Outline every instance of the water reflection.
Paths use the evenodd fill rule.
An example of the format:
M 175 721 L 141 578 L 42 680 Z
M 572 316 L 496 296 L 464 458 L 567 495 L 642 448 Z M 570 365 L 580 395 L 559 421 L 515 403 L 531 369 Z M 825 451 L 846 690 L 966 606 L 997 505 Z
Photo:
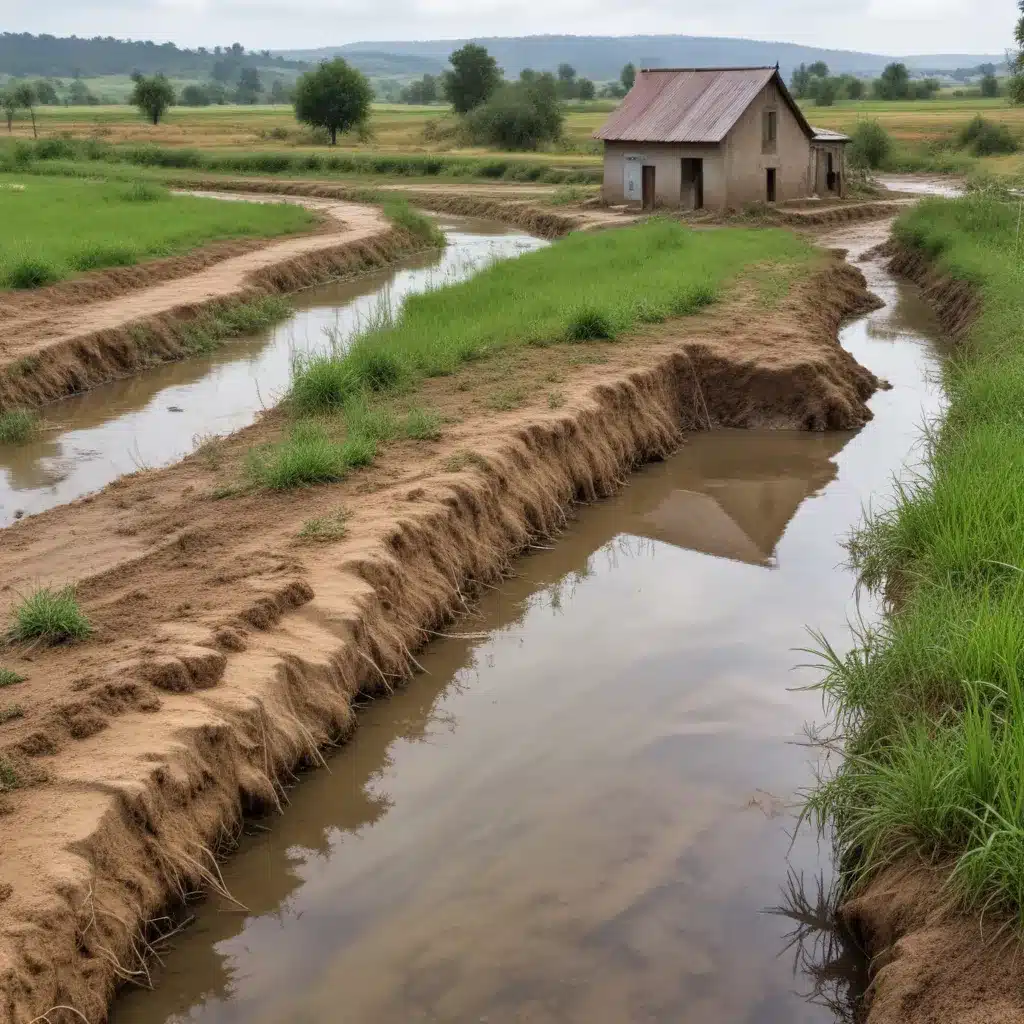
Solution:
M 295 355 L 325 346 L 328 333 L 342 340 L 370 318 L 382 300 L 396 310 L 407 295 L 464 278 L 491 260 L 512 257 L 548 243 L 493 223 L 461 218 L 440 221 L 450 243 L 444 253 L 421 254 L 392 269 L 300 293 L 296 298 L 297 313 L 286 323 L 254 336 L 233 339 L 209 356 L 158 365 L 145 372 L 46 407 L 47 426 L 38 441 L 22 446 L 0 445 L 0 526 L 13 522 L 16 510 L 30 515 L 97 490 L 122 474 L 172 463 L 192 450 L 196 439 L 211 434 L 227 434 L 251 423 L 260 410 L 277 402 L 286 388 Z

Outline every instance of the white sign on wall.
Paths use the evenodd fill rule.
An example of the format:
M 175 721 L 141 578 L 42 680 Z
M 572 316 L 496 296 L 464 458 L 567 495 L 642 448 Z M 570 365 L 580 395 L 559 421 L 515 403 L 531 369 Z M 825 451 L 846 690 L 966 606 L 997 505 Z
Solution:
M 626 201 L 642 202 L 642 169 L 645 159 L 644 155 L 632 154 L 626 154 L 624 158 L 624 194 Z

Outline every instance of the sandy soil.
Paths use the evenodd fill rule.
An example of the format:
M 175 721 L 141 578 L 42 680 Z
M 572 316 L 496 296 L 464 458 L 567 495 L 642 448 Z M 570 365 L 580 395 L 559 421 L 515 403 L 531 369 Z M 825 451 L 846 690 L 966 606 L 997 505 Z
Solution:
M 74 646 L 2 650 L 1 663 L 28 678 L 3 693 L 23 714 L 0 724 L 0 754 L 19 782 L 6 791 L 0 825 L 0 1021 L 24 1022 L 59 1004 L 75 1006 L 91 1021 L 102 1020 L 116 983 L 145 975 L 145 935 L 152 937 L 168 904 L 199 887 L 218 884 L 213 852 L 228 842 L 244 808 L 277 804 L 281 782 L 298 763 L 317 761 L 319 744 L 346 736 L 354 726 L 353 699 L 389 690 L 415 669 L 412 652 L 530 543 L 559 529 L 572 503 L 612 492 L 634 465 L 672 451 L 684 430 L 720 425 L 852 428 L 871 417 L 865 401 L 880 383 L 836 343 L 840 319 L 872 304 L 857 270 L 828 259 L 770 312 L 754 287 L 701 314 L 619 342 L 532 350 L 468 367 L 452 377 L 430 381 L 416 400 L 441 411 L 448 421 L 440 441 L 391 444 L 375 463 L 342 483 L 288 493 L 219 493 L 235 481 L 248 448 L 278 436 L 284 417 L 280 411 L 173 467 L 126 477 L 95 496 L 32 518 L 0 533 L 0 618 L 33 585 L 74 583 L 97 633 Z M 347 536 L 325 545 L 299 538 L 304 521 L 347 510 Z M 522 407 L 495 414 L 491 398 L 513 378 L 521 387 Z M 48 1019 L 54 1024 L 73 1017 L 61 1011 Z

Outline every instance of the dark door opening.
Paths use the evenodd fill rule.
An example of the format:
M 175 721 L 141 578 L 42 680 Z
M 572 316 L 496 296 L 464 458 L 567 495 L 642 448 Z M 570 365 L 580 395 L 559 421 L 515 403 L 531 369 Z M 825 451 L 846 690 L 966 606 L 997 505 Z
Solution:
M 644 210 L 653 210 L 655 203 L 655 166 L 644 165 L 642 168 L 642 205 Z
M 703 158 L 684 158 L 681 162 L 681 190 L 680 203 L 682 208 L 686 210 L 699 210 L 704 208 Z
M 775 168 L 768 168 L 766 172 L 766 181 L 767 203 L 775 203 L 777 195 L 777 173 Z
M 837 179 L 834 168 L 834 159 L 833 155 L 830 151 L 827 155 L 826 166 L 826 181 L 827 189 L 832 192 L 836 191 Z

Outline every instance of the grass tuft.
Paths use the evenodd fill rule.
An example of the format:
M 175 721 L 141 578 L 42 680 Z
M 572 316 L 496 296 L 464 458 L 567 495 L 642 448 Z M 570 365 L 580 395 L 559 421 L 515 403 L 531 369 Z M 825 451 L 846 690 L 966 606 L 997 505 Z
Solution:
M 41 640 L 54 644 L 84 639 L 93 633 L 93 626 L 81 610 L 73 587 L 69 586 L 59 589 L 44 587 L 35 591 L 16 605 L 12 612 L 12 624 L 7 635 L 9 641 L 22 642 Z
M 350 514 L 346 510 L 341 509 L 328 515 L 307 520 L 303 525 L 298 535 L 300 539 L 319 542 L 329 542 L 343 539 L 347 533 L 347 523 Z
M 280 490 L 342 480 L 352 464 L 344 447 L 332 439 L 323 427 L 315 423 L 301 422 L 293 427 L 289 436 L 283 442 L 250 451 L 246 464 L 247 473 L 254 484 L 261 487 Z
M 490 468 L 486 458 L 478 453 L 466 450 L 462 450 L 455 453 L 444 461 L 443 468 L 448 472 L 459 472 L 471 467 L 486 471 Z
M 25 681 L 25 677 L 12 670 L 4 668 L 0 668 L 0 688 L 5 688 Z
M 39 288 L 55 283 L 64 276 L 59 266 L 52 260 L 44 256 L 25 254 L 14 256 L 6 261 L 0 281 L 5 288 L 23 290 Z
M 572 342 L 595 340 L 612 340 L 616 337 L 618 332 L 610 314 L 605 310 L 590 306 L 578 308 L 570 313 L 565 332 L 566 340 Z
M 402 427 L 403 434 L 408 438 L 418 440 L 438 440 L 441 436 L 441 418 L 437 411 L 414 408 L 407 415 Z
M 21 705 L 13 704 L 5 707 L 0 707 L 0 724 L 4 724 L 10 721 L 22 718 L 25 713 L 24 709 Z
M 16 770 L 9 760 L 0 754 L 0 792 L 4 792 L 19 788 L 21 784 L 21 780 Z
M 21 444 L 30 441 L 38 434 L 39 426 L 39 420 L 37 414 L 30 410 L 13 409 L 0 414 L 0 444 Z

